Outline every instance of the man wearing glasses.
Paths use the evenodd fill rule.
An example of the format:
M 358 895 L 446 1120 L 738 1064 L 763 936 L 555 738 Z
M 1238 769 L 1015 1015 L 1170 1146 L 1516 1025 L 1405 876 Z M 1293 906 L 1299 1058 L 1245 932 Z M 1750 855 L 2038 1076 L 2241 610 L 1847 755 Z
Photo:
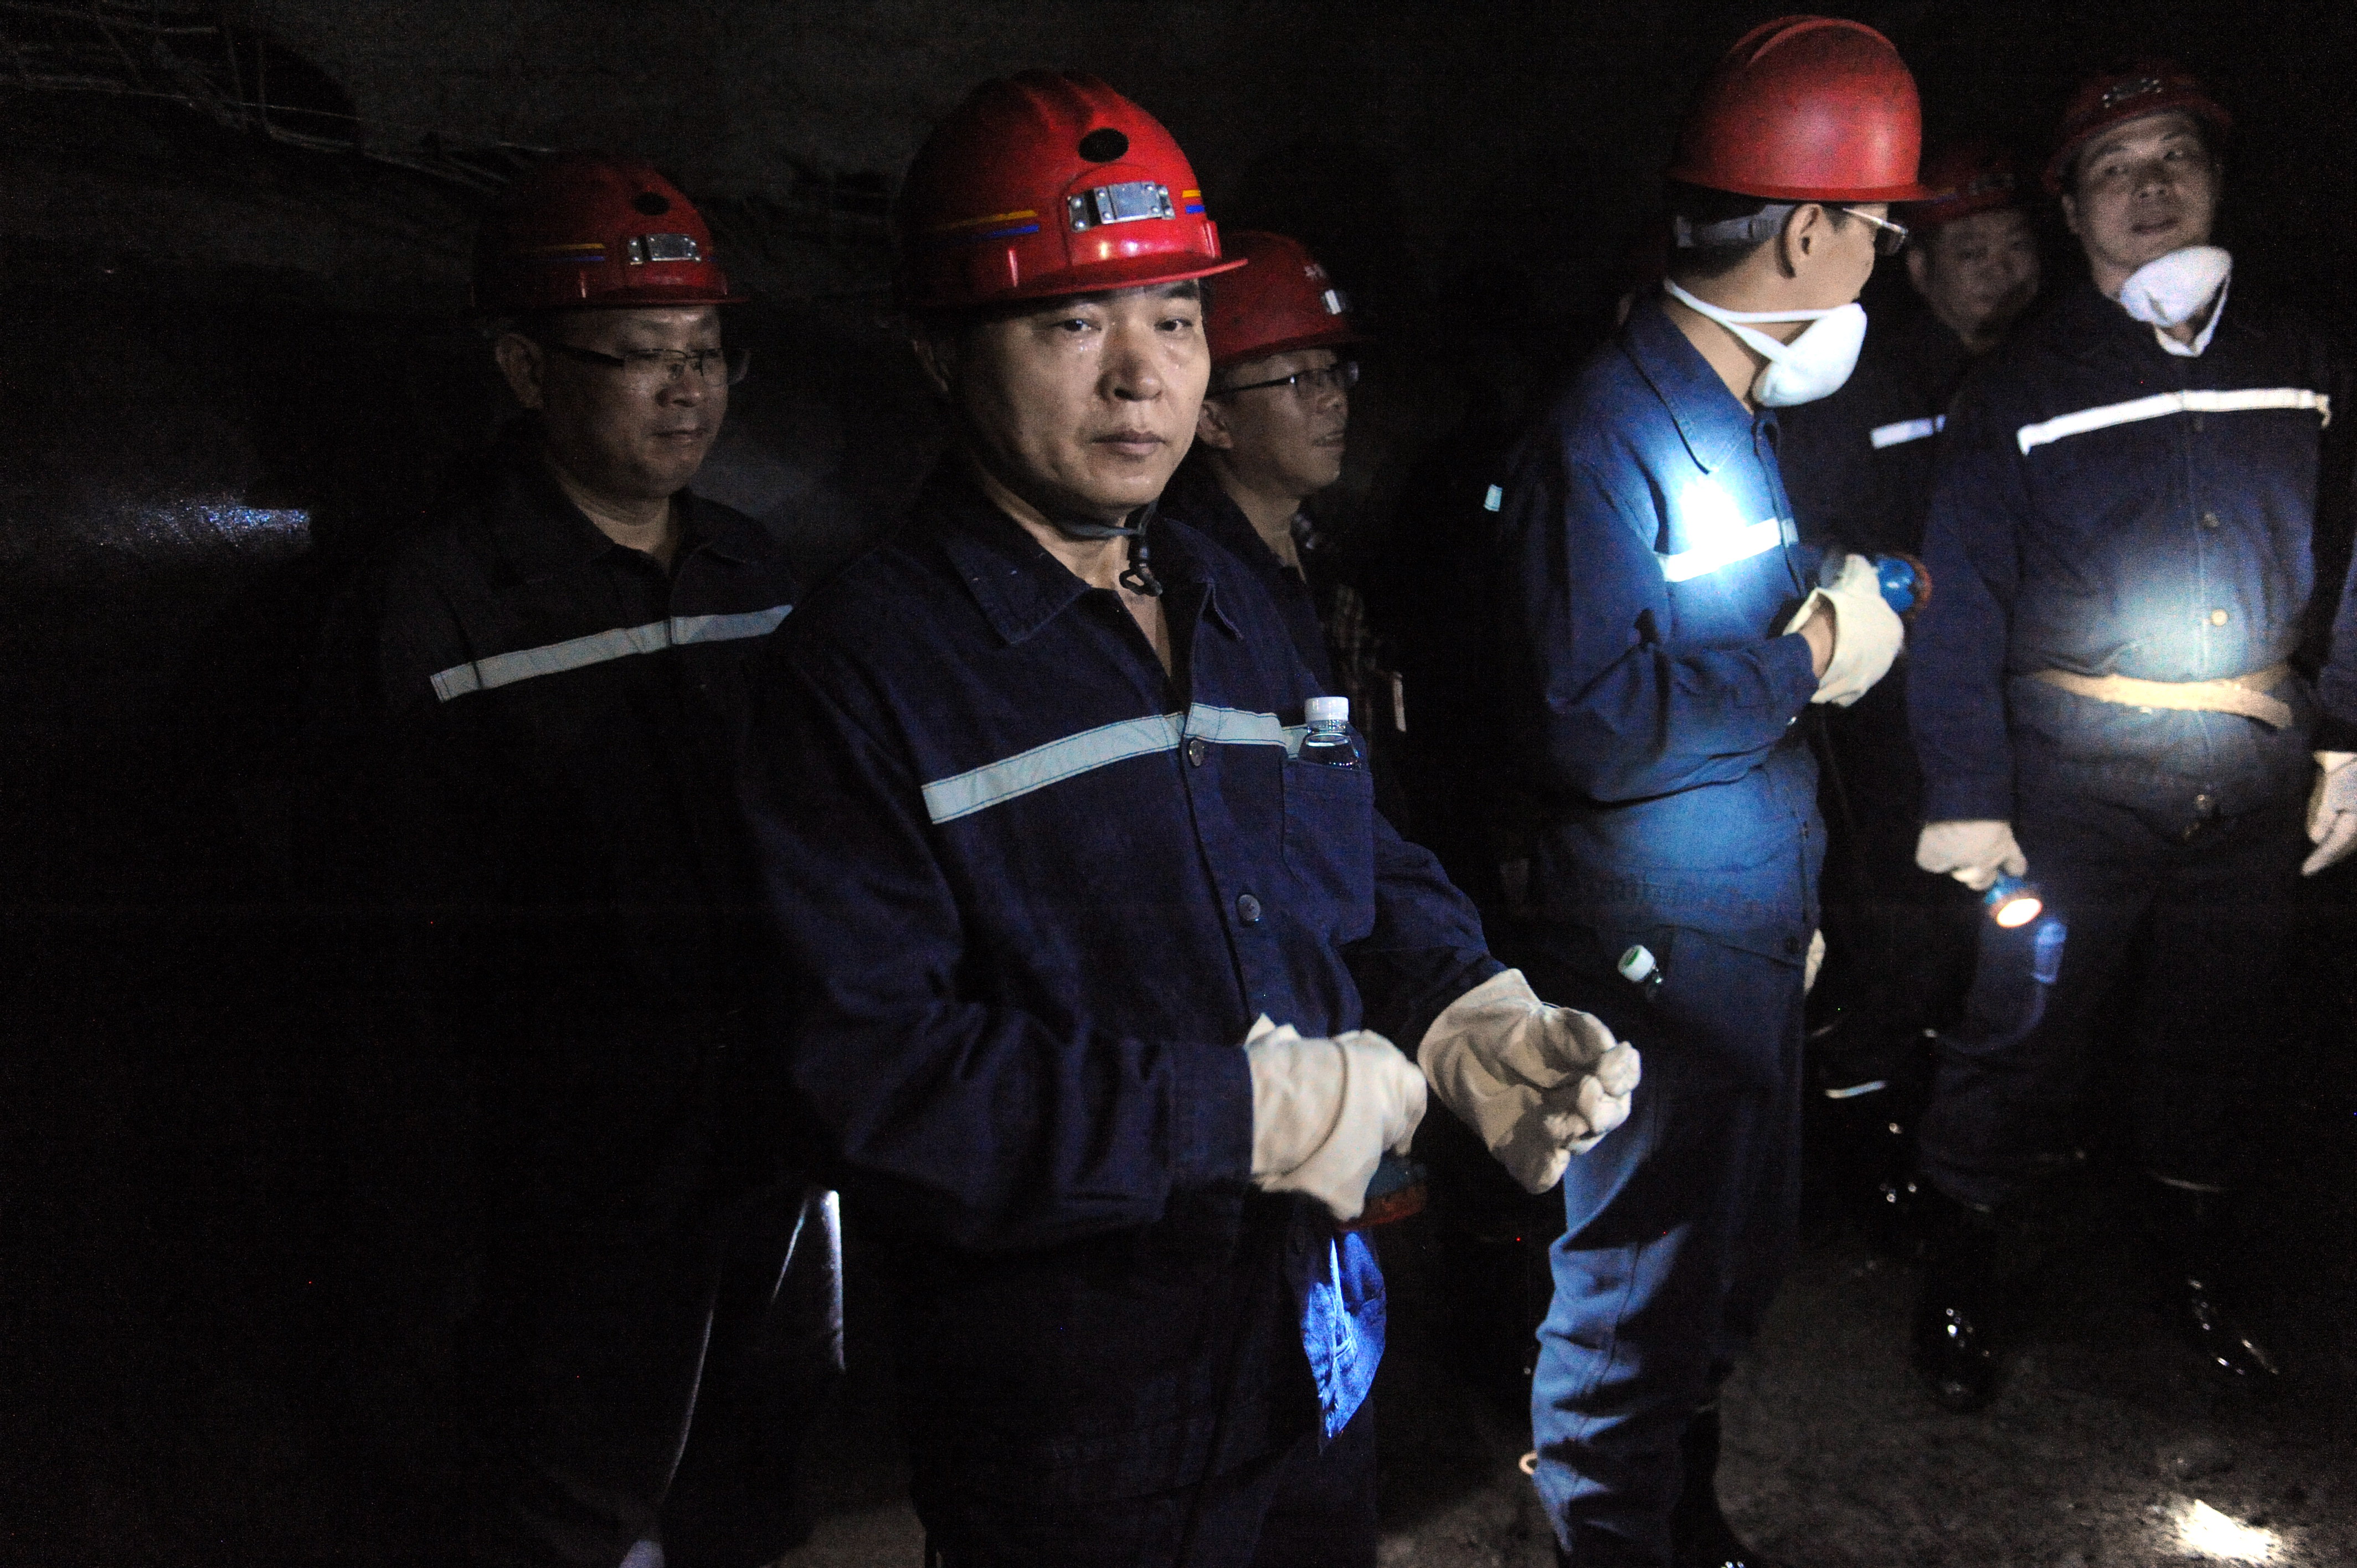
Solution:
M 1919 199 L 1920 115 L 1913 80 L 1887 39 L 1859 23 L 1788 16 L 1745 36 L 1708 79 L 1684 128 L 1670 177 L 1674 242 L 1663 296 L 1638 299 L 1618 337 L 1594 354 L 1518 453 L 1500 490 L 1512 742 L 1523 746 L 1544 811 L 1533 867 L 1534 982 L 1543 994 L 1577 994 L 1647 1055 L 1628 1124 L 1565 1174 L 1567 1230 L 1551 1251 L 1555 1285 L 1533 1391 L 1536 1478 L 1566 1563 L 1689 1567 L 1759 1562 L 1731 1532 L 1716 1498 L 1719 1386 L 1760 1324 L 1794 1243 L 1799 1184 L 1802 1010 L 1823 843 L 1814 766 L 1800 721 L 1812 703 L 1853 702 L 1889 669 L 1900 627 L 1856 556 L 1813 591 L 1816 563 L 1800 550 L 1778 469 L 1776 409 L 1827 395 L 1846 378 L 1864 334 L 1857 298 L 1881 246 L 1901 238 L 1884 204 Z
M 475 268 L 476 304 L 498 323 L 493 355 L 523 414 L 371 578 L 330 646 L 341 694 L 348 820 L 390 948 L 405 951 L 395 981 L 447 1053 L 440 1070 L 468 1085 L 473 1146 L 451 1157 L 464 1222 L 441 1213 L 442 1247 L 473 1254 L 452 1378 L 465 1519 L 439 1527 L 463 1535 L 468 1561 L 485 1564 L 765 1563 L 789 1543 L 791 1433 L 760 1429 L 742 1371 L 769 1353 L 754 1343 L 799 1234 L 804 1259 L 832 1269 L 828 1203 L 775 1181 L 726 1136 L 721 1106 L 740 1104 L 749 875 L 731 783 L 747 663 L 798 596 L 783 553 L 760 524 L 688 490 L 726 416 L 732 377 L 717 306 L 735 302 L 702 219 L 681 193 L 644 166 L 578 157 L 556 160 L 519 186 L 487 222 Z
M 1351 697 L 1361 733 L 1369 728 L 1362 688 L 1372 668 L 1362 604 L 1319 557 L 1303 503 L 1340 478 L 1356 364 L 1337 352 L 1359 342 L 1342 295 L 1304 245 L 1286 236 L 1248 231 L 1232 237 L 1226 252 L 1248 264 L 1213 284 L 1203 323 L 1213 371 L 1197 421 L 1194 446 L 1164 497 L 1164 511 L 1196 525 L 1255 568 L 1270 585 L 1303 658 L 1332 691 Z

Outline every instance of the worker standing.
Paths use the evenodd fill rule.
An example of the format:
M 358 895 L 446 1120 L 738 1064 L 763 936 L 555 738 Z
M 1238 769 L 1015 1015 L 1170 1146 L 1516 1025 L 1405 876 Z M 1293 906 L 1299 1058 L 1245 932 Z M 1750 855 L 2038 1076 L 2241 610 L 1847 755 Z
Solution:
M 1824 735 L 1829 760 L 1825 970 L 1811 999 L 1811 1082 L 1827 1100 L 1842 1183 L 1884 1251 L 1911 1247 L 1912 1126 L 1929 1090 L 1929 1031 L 1954 1020 L 1972 972 L 1980 909 L 1969 891 L 1921 873 L 1914 862 L 1923 787 L 1906 719 L 1906 662 L 1857 703 L 1831 715 Z M 1924 160 L 1922 182 L 1936 195 L 1899 209 L 1911 234 L 1901 259 L 1921 308 L 1878 313 L 1851 380 L 1830 397 L 1792 410 L 1782 420 L 1780 461 L 1803 540 L 1851 549 L 1920 557 L 1944 413 L 1968 370 L 2001 343 L 2036 297 L 2040 272 L 2038 239 L 2012 158 L 1989 143 L 1963 142 Z
M 1965 1021 L 1942 1038 L 1934 1094 L 1920 1132 L 1935 1247 L 1913 1326 L 1915 1364 L 1938 1400 L 1961 1408 L 1986 1402 L 1996 1385 L 1995 1246 L 2000 1219 L 2072 1147 L 2099 1002 L 2132 972 L 2136 1148 L 2175 1322 L 2210 1363 L 2247 1382 L 2277 1375 L 2235 1291 L 2238 1102 L 2259 1050 L 2303 853 L 2318 710 L 2308 681 L 2288 666 L 2311 598 L 2320 434 L 2330 414 L 2322 341 L 2298 318 L 2236 285 L 2231 255 L 2210 242 L 2222 191 L 2228 113 L 2190 73 L 2150 60 L 2088 80 L 2069 103 L 2045 174 L 2090 271 L 1974 377 L 1951 410 L 1926 548 L 1936 589 L 1918 628 L 1910 706 L 1926 780 L 1919 865 L 1978 888 L 2028 872 L 2046 913 L 2011 929 L 1986 923 Z M 2322 791 L 2346 793 L 2345 754 L 2333 753 Z M 2311 857 L 2316 867 L 2347 851 L 2338 841 Z
M 1663 292 L 1637 298 L 1619 335 L 1589 359 L 1516 458 L 1503 493 L 1503 620 L 1513 644 L 1512 725 L 1545 809 L 1532 878 L 1544 991 L 1612 997 L 1603 1015 L 1648 1053 L 1629 1124 L 1570 1170 L 1533 1398 L 1537 1479 L 1566 1563 L 1717 1564 L 1752 1561 L 1717 1504 L 1717 1389 L 1763 1315 L 1791 1253 L 1797 1221 L 1802 1003 L 1817 915 L 1816 768 L 1798 723 L 1812 703 L 1853 702 L 1882 676 L 1899 650 L 1900 628 L 1862 557 L 1835 563 L 1824 586 L 1798 540 L 1777 467 L 1777 410 L 1831 393 L 1853 369 L 1865 325 L 1856 299 L 1881 248 L 1902 237 L 1886 205 L 1927 195 L 1916 180 L 1921 122 L 1913 81 L 1887 39 L 1856 22 L 1798 16 L 1745 35 L 1710 75 L 1683 128 L 1669 180 L 1674 243 Z
M 1404 1148 L 1432 1091 L 1483 1130 L 1508 1166 L 1539 1187 L 1624 1114 L 1636 1062 L 1592 1017 L 1544 1005 L 1487 953 L 1470 906 L 1383 822 L 1345 714 L 1301 654 L 1265 575 L 1156 507 L 1194 434 L 1212 364 L 1202 329 L 1201 279 L 1232 274 L 1184 154 L 1158 122 L 1097 80 L 1040 71 L 985 84 L 940 124 L 911 166 L 894 220 L 916 355 L 945 402 L 955 440 L 900 531 L 810 602 L 764 671 L 747 791 L 795 1026 L 783 1047 L 798 1106 L 833 1156 L 894 1297 L 893 1346 L 931 1559 L 949 1568 L 1374 1563 L 1372 1377 L 1383 1341 L 1382 1275 L 1354 1219 L 1383 1151 Z
M 734 786 L 748 662 L 799 597 L 783 549 L 761 524 L 689 489 L 726 416 L 732 374 L 718 307 L 736 302 L 700 215 L 678 189 L 643 164 L 568 156 L 520 181 L 484 223 L 473 286 L 519 415 L 353 593 L 329 639 L 327 719 L 339 838 L 391 1015 L 430 1018 L 423 1044 L 394 1030 L 355 1099 L 361 1122 L 393 1134 L 378 1165 L 400 1173 L 404 1099 L 384 1087 L 444 1077 L 468 1085 L 405 1121 L 469 1133 L 448 1159 L 407 1160 L 435 1194 L 384 1218 L 466 1259 L 464 1277 L 429 1282 L 459 1311 L 439 1415 L 457 1474 L 396 1503 L 406 1517 L 433 1511 L 445 1487 L 463 1493 L 465 1561 L 503 1568 L 767 1563 L 796 1538 L 790 1471 L 798 1418 L 743 1380 L 770 1371 L 770 1315 L 790 1257 L 834 1280 L 831 1198 L 781 1174 L 774 1148 L 731 1137 L 730 1108 L 741 1103 L 754 898 Z M 838 1344 L 832 1317 L 809 1326 L 822 1359 Z

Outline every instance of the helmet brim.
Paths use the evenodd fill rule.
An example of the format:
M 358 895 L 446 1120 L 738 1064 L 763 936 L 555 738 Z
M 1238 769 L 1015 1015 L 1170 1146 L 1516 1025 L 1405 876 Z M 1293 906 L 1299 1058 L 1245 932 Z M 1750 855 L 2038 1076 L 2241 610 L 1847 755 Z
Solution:
M 904 300 L 905 307 L 916 310 L 964 309 L 1084 295 L 1201 279 L 1241 269 L 1248 263 L 1243 260 L 1206 260 L 1162 254 L 1119 258 L 1026 277 L 1019 285 L 980 297 L 954 296 L 938 294 L 912 295 Z
M 1320 348 L 1339 348 L 1372 342 L 1366 335 L 1346 328 L 1281 338 L 1215 358 L 1212 366 L 1216 370 L 1282 354 Z

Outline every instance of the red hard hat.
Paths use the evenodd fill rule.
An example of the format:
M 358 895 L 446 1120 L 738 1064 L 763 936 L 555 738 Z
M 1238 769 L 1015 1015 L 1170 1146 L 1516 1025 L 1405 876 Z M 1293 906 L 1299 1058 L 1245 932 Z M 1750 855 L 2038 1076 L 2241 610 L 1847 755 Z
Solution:
M 1682 130 L 1669 178 L 1693 186 L 1781 201 L 1897 202 L 1921 199 L 1932 193 L 1917 181 L 1921 117 L 1915 82 L 1892 44 L 1862 22 L 1799 15 L 1764 23 L 1740 38 L 1706 81 Z
M 1232 235 L 1229 253 L 1248 265 L 1215 290 L 1203 324 L 1215 370 L 1235 362 L 1312 348 L 1344 346 L 1364 340 L 1351 327 L 1347 299 L 1333 286 L 1324 268 L 1298 241 L 1271 232 L 1245 231 Z
M 901 304 L 912 309 L 956 308 L 1180 281 L 1232 270 L 1243 263 L 1222 260 L 1218 233 L 1186 156 L 1160 123 L 1100 81 L 1084 75 L 1030 71 L 982 84 L 936 128 L 913 160 L 893 212 Z
M 1936 193 L 1931 199 L 1910 205 L 1903 217 L 1910 227 L 1931 229 L 1984 211 L 2019 207 L 2023 204 L 2019 177 L 2014 159 L 2003 148 L 1982 139 L 1948 145 L 1923 161 L 1922 183 Z
M 2126 121 L 2173 111 L 2189 113 L 2222 134 L 2232 129 L 2232 117 L 2196 77 L 2169 60 L 2145 59 L 2087 79 L 2075 91 L 2058 128 L 2055 147 L 2045 169 L 2044 183 L 2050 193 L 2061 195 L 2067 169 L 2077 150 L 2099 134 Z
M 478 310 L 518 314 L 567 308 L 739 304 L 715 257 L 710 231 L 685 195 L 644 164 L 588 156 L 567 156 L 546 164 L 511 188 L 482 226 L 474 268 L 473 296 Z

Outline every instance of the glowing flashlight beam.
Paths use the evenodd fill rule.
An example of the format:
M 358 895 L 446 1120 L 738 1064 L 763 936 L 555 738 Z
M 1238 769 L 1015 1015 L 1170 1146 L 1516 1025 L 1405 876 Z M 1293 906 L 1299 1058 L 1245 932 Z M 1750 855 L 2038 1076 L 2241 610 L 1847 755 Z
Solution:
M 1996 908 L 1993 917 L 1996 924 L 2005 929 L 2016 929 L 2036 918 L 2042 911 L 2042 901 L 2035 896 L 2020 896 L 2008 900 Z
M 2214 1559 L 2242 1563 L 2266 1563 L 2275 1561 L 2280 1540 L 2275 1532 L 2240 1523 L 2200 1500 L 2190 1500 L 2175 1511 L 2179 1541 L 2185 1549 Z

